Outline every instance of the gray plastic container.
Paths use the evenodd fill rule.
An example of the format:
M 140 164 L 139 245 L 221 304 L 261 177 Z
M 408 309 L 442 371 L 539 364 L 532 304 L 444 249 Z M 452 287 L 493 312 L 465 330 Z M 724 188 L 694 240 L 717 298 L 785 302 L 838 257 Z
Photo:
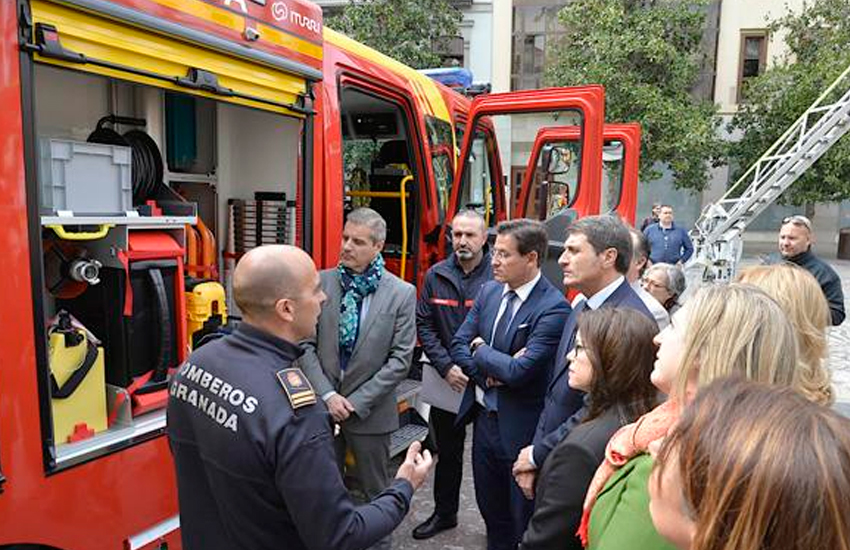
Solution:
M 133 209 L 131 168 L 132 164 L 131 148 L 126 146 L 108 145 L 60 139 L 45 138 L 40 141 L 39 181 L 41 190 L 41 211 L 43 215 L 53 215 L 60 211 L 72 211 L 74 215 L 95 215 L 122 214 Z

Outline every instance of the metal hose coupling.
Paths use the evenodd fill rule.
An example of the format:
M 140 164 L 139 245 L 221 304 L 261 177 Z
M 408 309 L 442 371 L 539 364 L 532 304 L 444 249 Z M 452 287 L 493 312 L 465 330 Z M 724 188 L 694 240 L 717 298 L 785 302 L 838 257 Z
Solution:
M 94 286 L 100 282 L 99 276 L 99 272 L 102 265 L 99 261 L 92 259 L 87 259 L 79 258 L 72 261 L 69 266 L 68 272 L 70 277 L 74 280 L 87 283 Z

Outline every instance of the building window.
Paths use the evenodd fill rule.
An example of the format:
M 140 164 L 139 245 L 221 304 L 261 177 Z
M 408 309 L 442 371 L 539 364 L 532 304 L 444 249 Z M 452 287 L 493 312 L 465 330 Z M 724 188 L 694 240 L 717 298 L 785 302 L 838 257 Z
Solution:
M 547 47 L 551 47 L 564 32 L 557 18 L 558 11 L 564 6 L 564 0 L 539 0 L 541 5 L 528 6 L 524 5 L 514 7 L 513 16 L 513 55 L 511 71 L 511 90 L 535 89 L 543 87 Z
M 737 91 L 737 100 L 740 104 L 744 99 L 745 89 L 748 80 L 763 73 L 766 67 L 767 51 L 767 31 L 759 30 L 761 31 L 743 31 L 741 34 L 741 41 L 740 64 Z

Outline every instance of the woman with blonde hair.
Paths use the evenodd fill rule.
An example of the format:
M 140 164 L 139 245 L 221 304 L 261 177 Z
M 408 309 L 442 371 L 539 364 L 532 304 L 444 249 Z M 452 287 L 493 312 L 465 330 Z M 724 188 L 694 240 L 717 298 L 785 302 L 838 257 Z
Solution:
M 654 385 L 669 397 L 667 401 L 632 424 L 622 427 L 608 442 L 604 459 L 594 476 L 585 499 L 583 520 L 579 533 L 588 548 L 596 550 L 628 549 L 633 550 L 660 550 L 672 548 L 654 529 L 649 516 L 647 483 L 653 462 L 647 453 L 650 444 L 663 439 L 679 417 L 681 408 L 691 402 L 699 389 L 716 379 L 730 375 L 737 375 L 762 383 L 790 386 L 796 381 L 797 343 L 793 328 L 779 305 L 763 291 L 751 285 L 731 284 L 701 288 L 672 318 L 670 325 L 654 339 L 659 347 L 651 378 Z
M 825 364 L 828 352 L 827 335 L 826 331 L 831 322 L 829 306 L 820 286 L 814 276 L 804 269 L 789 263 L 781 264 L 749 267 L 741 271 L 737 281 L 752 284 L 762 289 L 778 302 L 787 315 L 796 332 L 799 346 L 800 364 L 797 373 L 800 379 L 796 385 L 806 398 L 821 404 L 828 405 L 832 403 L 833 397 L 829 372 Z
M 789 388 L 778 388 L 734 378 L 726 378 L 701 389 L 695 401 L 684 412 L 658 453 L 648 487 L 652 520 L 659 533 L 681 550 L 850 550 L 850 445 L 850 422 L 827 408 L 814 403 Z

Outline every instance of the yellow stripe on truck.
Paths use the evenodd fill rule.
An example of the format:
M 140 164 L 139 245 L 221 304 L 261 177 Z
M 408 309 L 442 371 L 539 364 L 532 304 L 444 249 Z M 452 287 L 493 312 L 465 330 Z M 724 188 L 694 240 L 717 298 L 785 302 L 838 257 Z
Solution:
M 450 123 L 452 122 L 448 108 L 437 86 L 433 80 L 404 64 L 353 40 L 344 35 L 325 27 L 323 33 L 324 40 L 328 43 L 361 57 L 370 62 L 387 68 L 401 75 L 410 81 L 412 90 L 417 97 L 417 101 L 426 113 L 431 114 L 437 118 Z

